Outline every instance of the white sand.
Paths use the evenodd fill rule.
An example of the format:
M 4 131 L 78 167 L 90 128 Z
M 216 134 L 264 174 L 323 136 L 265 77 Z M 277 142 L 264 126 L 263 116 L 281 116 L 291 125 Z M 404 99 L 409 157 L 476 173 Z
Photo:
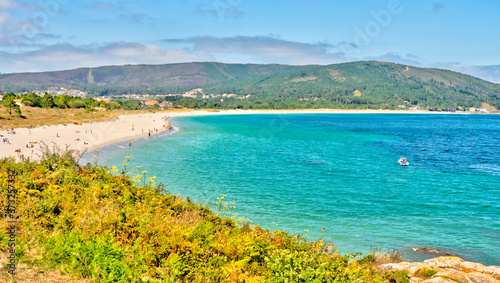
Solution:
M 40 153 L 40 148 L 41 142 L 46 143 L 51 149 L 55 143 L 62 150 L 66 148 L 76 150 L 80 153 L 113 143 L 130 139 L 141 137 L 147 137 L 151 130 L 151 136 L 165 131 L 166 120 L 165 119 L 166 113 L 157 113 L 153 114 L 123 115 L 109 122 L 89 123 L 85 123 L 81 125 L 68 124 L 67 126 L 62 125 L 46 126 L 31 129 L 21 128 L 14 129 L 16 134 L 8 133 L 11 131 L 0 131 L 1 138 L 0 147 L 0 158 L 5 157 L 15 157 L 18 161 L 22 155 L 32 160 L 36 159 Z M 30 141 L 35 143 L 33 148 L 26 148 L 26 145 L 30 146 Z M 10 144 L 3 142 L 3 138 L 9 138 Z M 22 152 L 14 152 L 19 148 Z
M 14 128 L 15 134 L 10 131 L 0 131 L 0 158 L 9 157 L 14 157 L 17 161 L 23 157 L 32 160 L 37 160 L 40 153 L 41 141 L 51 148 L 55 145 L 61 149 L 70 149 L 75 151 L 80 154 L 114 143 L 146 137 L 151 133 L 152 136 L 166 131 L 167 117 L 172 117 L 202 115 L 228 114 L 232 111 L 217 112 L 203 111 L 187 111 L 185 112 L 166 112 L 146 113 L 118 116 L 118 118 L 108 122 L 86 123 L 82 125 L 67 124 L 66 126 L 62 125 L 43 126 L 38 128 L 29 129 L 25 128 Z M 8 139 L 10 143 L 3 143 L 4 138 Z M 16 152 L 19 148 L 21 152 Z M 32 148 L 30 142 L 34 145 Z
M 222 111 L 197 111 L 175 112 L 157 112 L 153 114 L 143 114 L 123 115 L 109 122 L 87 123 L 80 125 L 69 124 L 66 126 L 62 125 L 46 126 L 32 129 L 22 128 L 13 129 L 16 134 L 8 133 L 11 131 L 0 131 L 0 152 L 0 158 L 9 157 L 13 157 L 19 160 L 22 156 L 31 160 L 37 159 L 40 152 L 40 141 L 46 144 L 51 148 L 55 144 L 61 149 L 69 149 L 76 150 L 80 153 L 115 143 L 147 136 L 151 131 L 151 135 L 155 135 L 166 131 L 165 126 L 167 124 L 166 117 L 237 114 L 273 114 L 296 113 L 413 113 L 426 113 L 424 112 L 390 111 L 373 111 L 367 110 L 363 111 L 337 110 L 226 110 Z M 25 148 L 31 142 L 36 142 L 33 148 Z M 10 143 L 2 143 L 3 138 L 8 138 Z M 20 152 L 15 152 L 16 149 L 20 149 Z

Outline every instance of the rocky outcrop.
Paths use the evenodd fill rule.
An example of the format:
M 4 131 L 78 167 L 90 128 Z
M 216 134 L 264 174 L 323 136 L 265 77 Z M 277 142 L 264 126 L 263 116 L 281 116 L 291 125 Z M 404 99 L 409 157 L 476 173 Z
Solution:
M 415 253 L 425 254 L 428 255 L 432 255 L 429 257 L 434 257 L 445 256 L 449 257 L 450 256 L 455 256 L 457 255 L 449 252 L 434 248 L 426 247 L 411 247 L 410 250 Z
M 487 267 L 479 263 L 468 262 L 458 257 L 452 256 L 444 256 L 427 260 L 422 263 L 415 263 L 407 262 L 383 264 L 379 266 L 379 269 L 383 271 L 398 271 L 403 270 L 407 272 L 410 278 L 410 282 L 415 283 L 454 283 L 458 282 L 467 283 L 500 283 L 500 267 L 496 266 L 489 266 Z

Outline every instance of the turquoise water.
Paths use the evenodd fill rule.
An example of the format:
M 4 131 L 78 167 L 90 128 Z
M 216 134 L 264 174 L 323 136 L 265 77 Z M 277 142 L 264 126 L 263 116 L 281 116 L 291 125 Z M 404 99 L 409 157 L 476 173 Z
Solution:
M 228 201 L 235 201 L 236 212 L 264 228 L 287 230 L 292 233 L 307 234 L 308 239 L 331 241 L 340 252 L 368 252 L 371 247 L 402 250 L 410 260 L 422 260 L 425 256 L 409 252 L 410 247 L 421 246 L 437 248 L 454 253 L 466 259 L 490 265 L 500 265 L 500 115 L 443 115 L 339 114 L 284 114 L 280 115 L 235 115 L 175 118 L 173 122 L 178 131 L 171 135 L 133 142 L 132 148 L 123 148 L 125 144 L 116 144 L 101 151 L 101 165 L 121 165 L 125 155 L 132 155 L 131 166 L 142 165 L 148 176 L 156 175 L 170 193 L 180 193 L 198 202 L 216 202 L 216 198 L 226 193 Z M 402 156 L 407 157 L 411 165 L 403 168 L 396 161 Z

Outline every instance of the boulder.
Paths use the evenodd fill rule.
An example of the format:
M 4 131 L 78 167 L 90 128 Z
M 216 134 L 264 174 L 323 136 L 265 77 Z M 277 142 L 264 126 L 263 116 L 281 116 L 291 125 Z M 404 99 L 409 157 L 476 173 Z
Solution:
M 422 263 L 416 262 L 410 262 L 392 263 L 380 265 L 378 268 L 383 271 L 398 271 L 403 270 L 407 271 L 410 278 L 410 282 L 415 283 L 450 283 L 454 282 L 473 283 L 500 283 L 500 267 L 496 266 L 491 266 L 485 267 L 483 264 L 465 261 L 458 257 L 454 256 L 441 257 L 426 260 Z M 418 277 L 424 275 L 424 270 L 433 269 L 438 272 L 431 278 L 424 278 Z
M 401 264 L 393 263 L 389 263 L 387 264 L 383 264 L 379 266 L 378 267 L 379 270 L 384 271 L 396 271 L 405 270 L 405 269 Z
M 442 269 L 444 270 L 439 270 L 436 276 L 451 278 L 457 280 L 461 282 L 474 283 L 495 283 L 495 282 L 499 283 L 500 281 L 496 280 L 492 276 L 478 272 L 464 272 L 459 270 L 453 269 Z
M 449 252 L 434 248 L 426 247 L 413 247 L 409 249 L 413 252 L 418 253 L 419 253 L 436 256 L 436 257 L 441 256 L 457 256 L 454 254 Z
M 427 269 L 431 268 L 427 265 L 423 263 L 416 262 L 414 263 L 409 263 L 403 266 L 410 276 L 415 276 L 420 272 L 426 269 Z
M 485 268 L 485 266 L 479 263 L 474 263 L 465 261 L 460 264 L 460 269 L 464 272 L 471 272 L 476 271 L 483 272 L 483 271 Z
M 500 267 L 498 266 L 487 266 L 489 267 L 485 267 L 482 272 L 486 274 L 492 275 L 495 278 L 499 280 L 500 280 Z
M 425 260 L 424 263 L 435 268 L 460 268 L 460 264 L 465 261 L 464 260 L 458 257 L 454 256 L 447 257 L 444 256 L 431 259 Z

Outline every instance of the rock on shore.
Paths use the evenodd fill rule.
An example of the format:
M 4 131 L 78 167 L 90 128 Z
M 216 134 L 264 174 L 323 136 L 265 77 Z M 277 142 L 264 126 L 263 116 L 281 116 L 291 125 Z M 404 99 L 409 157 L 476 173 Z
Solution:
M 489 283 L 491 282 L 500 283 L 500 266 L 489 266 L 487 267 L 479 263 L 468 262 L 458 257 L 452 256 L 444 256 L 427 260 L 422 263 L 416 262 L 412 263 L 410 262 L 392 263 L 380 265 L 379 269 L 383 271 L 398 271 L 403 270 L 407 272 L 410 277 L 410 282 L 415 283 L 419 282 L 426 283 L 454 283 L 458 282 L 469 283 Z

